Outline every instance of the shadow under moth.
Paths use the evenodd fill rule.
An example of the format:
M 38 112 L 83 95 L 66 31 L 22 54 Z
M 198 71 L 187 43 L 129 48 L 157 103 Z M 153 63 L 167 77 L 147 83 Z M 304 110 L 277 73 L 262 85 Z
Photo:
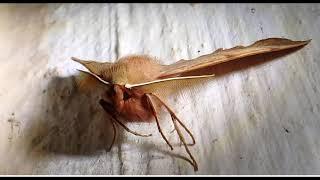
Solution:
M 301 47 L 309 43 L 311 41 L 294 41 L 282 38 L 270 38 L 258 41 L 248 46 L 238 46 L 228 49 L 219 49 L 210 54 L 205 55 L 189 60 L 180 60 L 175 63 L 167 65 L 162 64 L 156 59 L 146 55 L 133 55 L 120 58 L 115 63 L 105 62 L 100 62 L 89 60 L 83 60 L 73 57 L 71 59 L 83 65 L 88 71 L 79 70 L 81 74 L 77 80 L 78 87 L 83 90 L 88 89 L 94 89 L 97 85 L 104 86 L 104 92 L 99 102 L 103 109 L 110 115 L 113 129 L 113 138 L 109 150 L 111 149 L 115 141 L 117 132 L 117 125 L 121 126 L 127 131 L 135 135 L 145 137 L 151 136 L 151 134 L 141 134 L 130 129 L 124 124 L 130 122 L 155 122 L 157 126 L 158 130 L 166 144 L 173 150 L 173 147 L 162 130 L 159 121 L 159 108 L 163 108 L 171 115 L 171 122 L 178 136 L 190 158 L 185 158 L 193 167 L 196 172 L 198 169 L 198 165 L 188 146 L 196 144 L 195 139 L 190 130 L 186 127 L 182 121 L 170 107 L 166 101 L 169 95 L 184 88 L 190 88 L 213 78 L 214 74 L 210 73 L 203 74 L 201 70 L 205 68 L 229 61 L 260 54 L 268 53 Z M 181 131 L 183 129 L 192 139 L 192 143 L 187 143 L 185 138 Z M 185 75 L 191 72 L 196 75 Z

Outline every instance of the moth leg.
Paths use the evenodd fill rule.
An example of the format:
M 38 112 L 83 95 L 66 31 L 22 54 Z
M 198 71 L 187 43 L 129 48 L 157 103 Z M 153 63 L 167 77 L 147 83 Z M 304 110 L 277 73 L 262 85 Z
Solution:
M 172 117 L 172 120 L 177 132 L 177 133 L 185 148 L 185 149 L 190 157 L 193 163 L 192 164 L 194 168 L 194 171 L 197 171 L 198 170 L 198 166 L 197 163 L 192 155 L 182 134 L 180 130 L 177 125 L 176 120 L 177 119 Z
M 175 117 L 175 118 L 178 122 L 186 131 L 190 136 L 192 140 L 192 143 L 191 144 L 187 144 L 187 145 L 191 145 L 191 146 L 195 145 L 195 139 L 190 130 L 185 126 L 183 122 L 179 120 L 179 119 L 171 109 L 163 102 L 160 98 L 153 94 L 150 94 L 153 96 L 164 105 L 171 115 L 171 116 Z M 174 129 L 169 133 L 171 133 L 176 129 Z
M 107 151 L 109 152 L 109 150 L 110 152 L 115 142 L 117 134 L 117 130 L 115 124 L 115 122 L 114 121 L 110 119 L 111 123 L 112 123 L 113 131 L 113 138 L 111 143 Z
M 156 111 L 152 102 L 152 100 L 149 94 L 146 94 L 147 100 L 148 103 L 151 108 L 152 112 L 152 114 L 155 118 L 158 129 L 162 137 L 170 148 L 172 151 L 173 149 L 173 147 L 172 146 L 166 137 L 163 133 L 161 128 L 160 125 L 157 115 Z
M 100 99 L 99 103 L 103 108 L 106 112 L 110 114 L 114 122 L 118 123 L 121 126 L 128 132 L 133 134 L 137 136 L 146 137 L 148 137 L 152 135 L 153 134 L 141 134 L 131 130 L 125 125 L 120 121 L 117 119 L 114 108 L 113 107 L 113 106 L 106 101 L 102 99 Z
M 191 163 L 194 168 L 195 172 L 196 171 L 198 170 L 198 166 L 197 163 L 194 158 L 190 151 L 186 142 L 178 126 L 177 125 L 176 121 L 180 122 L 179 121 L 179 120 L 172 110 L 159 98 L 155 95 L 151 94 L 155 97 L 164 105 L 169 112 L 171 116 L 172 121 L 179 137 L 179 138 L 183 144 L 185 148 L 186 151 L 190 157 L 192 161 L 192 163 L 189 161 L 187 162 Z M 184 125 L 183 127 L 185 127 Z
M 121 126 L 128 132 L 133 134 L 137 136 L 145 137 L 149 137 L 153 135 L 151 134 L 141 134 L 131 130 L 120 121 L 114 116 L 112 118 Z

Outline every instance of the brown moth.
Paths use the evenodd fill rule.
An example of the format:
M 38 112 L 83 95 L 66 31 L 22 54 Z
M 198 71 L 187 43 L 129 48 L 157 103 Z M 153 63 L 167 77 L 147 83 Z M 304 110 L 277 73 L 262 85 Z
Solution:
M 113 139 L 109 149 L 113 146 L 116 136 L 116 124 L 120 125 L 127 131 L 135 135 L 144 137 L 151 136 L 151 134 L 140 134 L 130 129 L 122 122 L 118 119 L 121 117 L 127 122 L 151 122 L 154 120 L 161 135 L 172 151 L 173 147 L 164 134 L 160 126 L 157 110 L 162 106 L 171 115 L 171 119 L 178 136 L 190 158 L 185 158 L 193 167 L 196 172 L 198 168 L 197 162 L 189 150 L 188 146 L 195 144 L 195 140 L 191 132 L 176 115 L 166 102 L 166 98 L 172 93 L 186 87 L 187 88 L 210 79 L 215 74 L 201 74 L 200 70 L 217 64 L 250 56 L 289 49 L 304 46 L 311 41 L 293 41 L 288 39 L 278 38 L 271 38 L 258 41 L 248 46 L 238 46 L 228 49 L 219 49 L 212 53 L 189 60 L 181 60 L 169 65 L 165 65 L 160 63 L 155 59 L 145 55 L 141 55 L 129 56 L 118 59 L 115 63 L 106 62 L 86 61 L 73 57 L 71 59 L 85 66 L 89 71 L 80 71 L 82 78 L 77 81 L 80 89 L 94 89 L 96 85 L 101 84 L 105 87 L 105 93 L 103 98 L 99 102 L 103 109 L 111 116 L 111 120 L 113 127 Z M 192 143 L 187 143 L 179 127 L 179 126 L 185 130 L 192 139 Z M 195 72 L 196 76 L 189 76 L 183 75 L 190 72 Z

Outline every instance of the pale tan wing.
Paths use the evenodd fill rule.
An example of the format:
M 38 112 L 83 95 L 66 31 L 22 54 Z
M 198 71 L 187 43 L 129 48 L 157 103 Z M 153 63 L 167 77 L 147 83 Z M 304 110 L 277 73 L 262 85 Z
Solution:
M 103 81 L 103 80 L 92 73 L 86 72 L 81 70 L 77 70 L 79 71 L 79 74 L 75 76 L 75 80 L 77 88 L 82 92 L 86 92 L 87 93 L 91 91 L 91 90 L 95 90 L 101 87 L 105 87 L 105 85 L 109 86 L 108 82 Z
M 78 72 L 79 71 L 82 73 L 84 73 L 92 77 L 93 78 L 94 78 L 100 82 L 101 83 L 109 86 L 111 83 L 104 80 L 97 75 L 91 72 L 80 70 L 78 68 Z
M 113 64 L 111 63 L 105 62 L 103 63 L 99 62 L 82 60 L 74 57 L 71 57 L 72 60 L 79 63 L 85 67 L 90 71 L 88 72 L 80 70 L 79 71 L 79 75 L 75 76 L 75 81 L 78 89 L 83 92 L 90 92 L 90 91 L 106 85 L 109 85 L 109 82 L 104 81 L 103 79 L 98 76 L 101 76 L 102 72 L 107 69 Z
M 307 44 L 312 40 L 302 41 L 293 41 L 288 39 L 280 38 L 271 38 L 267 39 L 260 40 L 246 47 L 242 46 L 238 46 L 228 49 L 224 50 L 220 49 L 210 54 L 204 55 L 194 59 L 188 60 L 181 60 L 173 64 L 169 65 L 164 65 L 158 78 L 172 77 L 179 76 L 179 74 L 194 71 L 221 63 L 241 58 L 270 52 L 279 51 L 302 46 Z
M 79 63 L 85 67 L 91 72 L 96 75 L 101 75 L 101 74 L 104 70 L 109 68 L 112 64 L 113 63 L 105 62 L 99 62 L 87 60 L 83 60 L 73 57 L 71 57 L 72 60 Z
M 213 79 L 215 74 L 211 74 L 209 75 L 196 76 L 192 76 L 177 78 L 168 78 L 163 80 L 165 81 L 155 81 L 151 83 L 144 83 L 135 85 L 133 88 L 138 88 L 142 90 L 146 93 L 151 93 L 156 95 L 164 99 L 166 99 L 169 95 L 177 93 L 181 93 L 185 91 L 186 90 L 195 90 L 195 88 L 199 88 L 206 82 Z

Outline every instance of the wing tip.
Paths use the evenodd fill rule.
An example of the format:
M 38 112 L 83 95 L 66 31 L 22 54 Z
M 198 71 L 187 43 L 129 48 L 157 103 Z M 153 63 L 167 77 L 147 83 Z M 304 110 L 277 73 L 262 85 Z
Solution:
M 313 39 L 309 39 L 305 41 L 303 41 L 305 45 L 309 44 L 312 40 Z
M 309 40 L 301 41 L 294 41 L 298 44 L 295 45 L 298 47 L 300 46 L 301 47 L 308 45 L 312 40 L 313 39 L 307 39 Z
M 84 61 L 80 59 L 75 57 L 71 57 L 71 61 L 72 60 L 76 62 L 81 63 Z

